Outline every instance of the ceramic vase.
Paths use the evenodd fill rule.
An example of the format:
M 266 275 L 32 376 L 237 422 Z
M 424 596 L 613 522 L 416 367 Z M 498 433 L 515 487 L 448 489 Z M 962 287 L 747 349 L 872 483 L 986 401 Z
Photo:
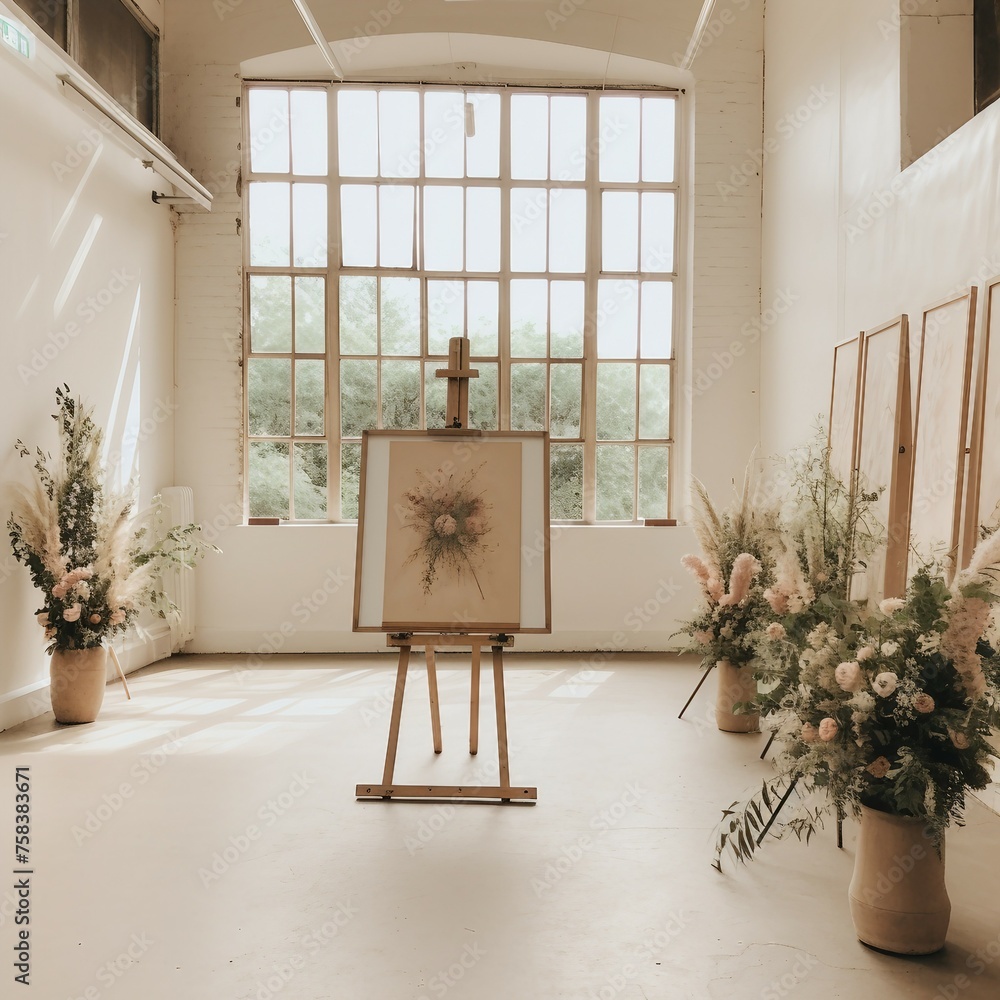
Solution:
M 50 692 L 52 707 L 56 721 L 62 724 L 81 724 L 95 721 L 102 705 L 106 683 L 106 650 L 103 645 L 81 650 L 55 650 L 51 656 L 50 671 Z

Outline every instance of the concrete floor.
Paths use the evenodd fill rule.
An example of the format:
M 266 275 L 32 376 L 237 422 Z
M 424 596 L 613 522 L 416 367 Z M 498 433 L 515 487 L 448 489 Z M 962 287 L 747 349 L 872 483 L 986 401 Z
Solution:
M 722 808 L 770 772 L 758 758 L 763 737 L 720 734 L 713 726 L 708 684 L 681 722 L 675 716 L 698 676 L 692 660 L 631 655 L 586 657 L 514 655 L 508 657 L 507 690 L 513 780 L 539 786 L 538 805 L 356 802 L 355 783 L 380 780 L 394 673 L 391 657 L 286 656 L 249 671 L 235 655 L 175 658 L 131 676 L 132 702 L 111 685 L 97 724 L 59 728 L 48 715 L 0 735 L 5 792 L 0 798 L 4 869 L 13 871 L 14 768 L 31 768 L 30 995 L 41 1000 L 417 1000 L 444 996 L 454 1000 L 643 1000 L 686 998 L 997 998 L 1000 994 L 1000 818 L 973 802 L 966 827 L 948 834 L 948 883 L 953 909 L 947 947 L 935 957 L 903 960 L 867 949 L 854 938 L 847 903 L 856 827 L 847 823 L 844 851 L 836 850 L 832 827 L 807 847 L 793 839 L 770 842 L 750 867 L 722 875 L 711 869 L 711 833 Z M 494 783 L 496 774 L 489 678 L 484 668 L 483 734 L 479 757 L 467 755 L 468 669 L 462 654 L 439 658 L 445 753 L 432 754 L 423 667 L 411 671 L 396 776 L 398 782 Z M 12 996 L 16 895 L 0 887 L 1 996 Z

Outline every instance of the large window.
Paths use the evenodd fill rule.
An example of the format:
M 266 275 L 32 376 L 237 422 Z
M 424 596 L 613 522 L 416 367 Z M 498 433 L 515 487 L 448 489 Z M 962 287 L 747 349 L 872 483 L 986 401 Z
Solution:
M 677 307 L 677 94 L 651 92 L 351 85 L 292 86 L 250 85 L 246 102 L 246 283 L 244 343 L 246 368 L 247 486 L 249 514 L 301 520 L 342 520 L 356 517 L 362 430 L 444 427 L 446 386 L 434 373 L 445 364 L 450 337 L 466 334 L 479 378 L 470 382 L 470 425 L 484 429 L 551 431 L 551 513 L 553 520 L 625 522 L 668 515 L 672 438 L 671 393 Z

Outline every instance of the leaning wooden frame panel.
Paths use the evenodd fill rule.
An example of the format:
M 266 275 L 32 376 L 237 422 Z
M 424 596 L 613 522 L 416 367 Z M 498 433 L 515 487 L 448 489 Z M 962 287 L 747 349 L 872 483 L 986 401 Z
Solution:
M 966 493 L 962 522 L 960 566 L 967 566 L 980 534 L 980 526 L 990 530 L 1000 530 L 1000 274 L 986 282 L 976 360 L 975 386 Z
M 363 434 L 353 627 L 355 631 L 495 633 L 547 633 L 551 631 L 548 482 L 549 444 L 546 432 L 412 431 L 368 431 Z
M 908 504 L 912 453 L 911 434 L 909 373 L 909 318 L 905 314 L 864 333 L 862 340 L 855 489 L 862 494 L 878 494 L 869 507 L 885 530 L 885 538 L 868 557 L 866 572 L 857 574 L 852 582 L 851 595 L 853 599 L 866 599 L 871 605 L 886 596 L 900 596 L 905 592 L 908 533 Z
M 856 467 L 862 355 L 864 336 L 863 332 L 835 346 L 828 432 L 828 443 L 831 470 L 847 487 L 851 488 Z
M 909 508 L 911 546 L 908 570 L 910 575 L 924 562 L 936 560 L 957 561 L 959 557 L 963 496 L 970 422 L 969 418 L 977 289 L 972 287 L 958 295 L 953 295 L 923 310 L 920 334 L 914 427 L 914 456 Z

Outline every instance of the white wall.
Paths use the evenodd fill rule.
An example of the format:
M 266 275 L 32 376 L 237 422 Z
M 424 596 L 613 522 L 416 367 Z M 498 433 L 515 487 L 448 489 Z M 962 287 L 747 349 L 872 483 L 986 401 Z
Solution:
M 795 444 L 815 414 L 828 411 L 833 345 L 861 329 L 871 328 L 905 311 L 916 325 L 922 309 L 950 293 L 1000 273 L 1000 189 L 1000 103 L 991 106 L 900 173 L 899 20 L 894 3 L 847 0 L 835 5 L 813 0 L 769 0 L 766 22 L 767 78 L 765 90 L 765 135 L 775 130 L 784 115 L 817 86 L 830 94 L 830 100 L 806 123 L 798 135 L 780 144 L 765 170 L 762 297 L 765 301 L 785 287 L 794 291 L 797 304 L 763 336 L 761 421 L 764 450 L 778 454 Z
M 168 210 L 151 202 L 154 176 L 111 142 L 60 93 L 54 79 L 42 80 L 5 51 L 0 53 L 0 120 L 3 130 L 0 183 L 0 328 L 3 332 L 4 365 L 0 367 L 0 511 L 9 511 L 11 482 L 29 480 L 30 462 L 15 457 L 14 439 L 51 450 L 55 446 L 54 389 L 64 382 L 94 405 L 96 420 L 106 428 L 110 454 L 141 474 L 143 501 L 173 480 L 173 237 Z M 48 709 L 48 661 L 33 613 L 40 604 L 26 569 L 15 562 L 5 538 L 0 559 L 0 729 Z M 152 659 L 151 649 L 135 648 L 132 665 Z
M 217 197 L 211 216 L 183 213 L 178 226 L 178 419 L 177 480 L 195 487 L 198 518 L 204 523 L 233 526 L 241 519 L 241 243 L 236 224 L 243 210 L 236 189 L 240 153 L 240 63 L 304 45 L 309 40 L 290 3 L 277 8 L 256 0 L 210 5 L 198 0 L 174 0 L 165 9 L 165 140 Z M 716 8 L 712 32 L 693 66 L 695 176 L 690 206 L 694 257 L 693 340 L 686 362 L 708 380 L 692 399 L 679 399 L 682 439 L 691 443 L 689 467 L 720 495 L 738 478 L 757 439 L 758 349 L 752 323 L 759 315 L 760 180 L 756 165 L 741 173 L 741 164 L 761 146 L 762 3 L 758 0 L 726 0 Z M 350 634 L 356 530 L 351 526 L 225 527 L 217 540 L 225 553 L 200 567 L 198 627 L 192 651 L 378 649 L 383 637 Z M 687 528 L 581 528 L 564 529 L 553 542 L 553 636 L 519 638 L 518 648 L 668 648 L 677 620 L 691 610 L 695 592 L 678 559 L 695 545 Z M 583 7 L 554 24 L 536 4 L 401 4 L 399 13 L 373 32 L 384 42 L 413 33 L 441 31 L 487 33 L 575 45 L 666 63 L 683 53 L 701 3 L 644 5 L 645 18 L 635 21 Z M 330 40 L 369 34 L 371 3 L 311 4 Z M 315 612 L 305 603 L 318 588 Z M 726 355 L 735 342 L 739 357 Z

